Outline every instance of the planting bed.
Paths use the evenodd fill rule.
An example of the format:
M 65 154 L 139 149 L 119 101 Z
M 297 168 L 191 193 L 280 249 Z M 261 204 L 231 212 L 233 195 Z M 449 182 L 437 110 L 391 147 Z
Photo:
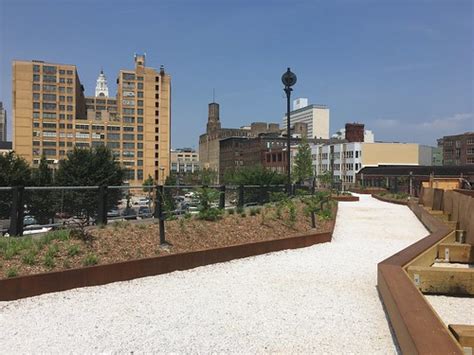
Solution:
M 368 196 L 362 196 L 360 202 L 341 202 L 332 242 L 294 250 L 284 251 L 162 275 L 94 287 L 78 289 L 10 302 L 0 302 L 2 313 L 0 320 L 0 352 L 72 352 L 164 352 L 197 353 L 229 352 L 250 353 L 272 352 L 287 353 L 393 353 L 397 352 L 376 287 L 376 263 L 425 235 L 427 231 L 409 210 L 400 206 L 382 203 Z M 389 220 L 388 215 L 397 217 Z
M 57 271 L 99 264 L 108 264 L 118 262 L 227 246 L 289 237 L 296 235 L 329 231 L 332 223 L 329 219 L 318 219 L 316 230 L 311 228 L 310 218 L 304 214 L 302 203 L 296 203 L 296 218 L 292 221 L 287 210 L 283 209 L 280 217 L 277 216 L 277 209 L 273 206 L 257 209 L 247 209 L 243 218 L 241 214 L 225 215 L 220 221 L 205 221 L 194 218 L 166 221 L 166 240 L 171 244 L 164 249 L 158 246 L 159 235 L 158 225 L 151 221 L 138 224 L 126 222 L 115 222 L 106 227 L 92 230 L 93 240 L 91 244 L 70 237 L 68 231 L 62 230 L 37 239 L 27 238 L 20 239 L 8 238 L 0 238 L 0 278 L 28 275 L 52 271 Z

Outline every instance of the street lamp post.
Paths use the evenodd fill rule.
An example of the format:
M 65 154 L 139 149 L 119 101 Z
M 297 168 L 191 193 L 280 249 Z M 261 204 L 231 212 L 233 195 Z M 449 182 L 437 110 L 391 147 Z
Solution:
M 286 94 L 287 100 L 287 185 L 287 189 L 288 195 L 291 195 L 291 154 L 290 147 L 291 143 L 290 122 L 290 98 L 292 89 L 291 87 L 296 83 L 297 79 L 296 74 L 292 73 L 289 67 L 288 67 L 286 72 L 283 74 L 281 79 L 283 84 L 285 85 L 284 90 Z

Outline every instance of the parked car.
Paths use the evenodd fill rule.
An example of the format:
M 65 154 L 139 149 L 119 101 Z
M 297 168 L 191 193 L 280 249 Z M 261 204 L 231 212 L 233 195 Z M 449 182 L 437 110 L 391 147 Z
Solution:
M 27 215 L 23 217 L 23 225 L 25 226 L 38 225 L 38 222 L 33 216 Z
M 107 212 L 107 217 L 113 218 L 116 217 L 120 217 L 120 213 L 117 209 L 113 209 Z
M 144 206 L 140 206 L 138 210 L 138 217 L 143 218 L 150 218 L 152 217 L 152 213 L 150 209 L 149 208 Z
M 138 213 L 136 209 L 132 208 L 125 208 L 121 213 L 121 217 L 126 220 L 132 219 L 136 219 L 137 217 L 137 213 Z

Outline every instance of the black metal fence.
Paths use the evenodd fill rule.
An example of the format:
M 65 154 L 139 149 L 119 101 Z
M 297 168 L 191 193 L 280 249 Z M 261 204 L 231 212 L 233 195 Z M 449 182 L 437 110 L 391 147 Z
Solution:
M 151 219 L 160 224 L 160 242 L 164 242 L 164 221 L 169 218 L 178 218 L 183 215 L 198 213 L 200 206 L 200 197 L 203 190 L 210 192 L 210 205 L 215 208 L 224 209 L 262 205 L 271 201 L 274 196 L 288 194 L 287 187 L 283 185 L 262 186 L 258 185 L 242 185 L 238 186 L 224 185 L 202 186 L 143 186 L 58 186 L 36 187 L 0 187 L 0 235 L 19 236 L 47 231 L 51 229 L 72 227 L 79 222 L 91 225 L 104 225 L 111 221 L 118 220 Z M 309 194 L 314 190 L 314 186 L 300 186 L 292 185 L 291 195 Z

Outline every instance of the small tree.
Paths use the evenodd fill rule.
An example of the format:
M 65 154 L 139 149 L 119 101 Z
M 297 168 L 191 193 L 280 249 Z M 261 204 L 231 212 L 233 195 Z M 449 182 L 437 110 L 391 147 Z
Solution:
M 0 186 L 8 187 L 11 186 L 25 186 L 31 184 L 31 170 L 27 162 L 13 152 L 6 154 L 0 154 Z M 8 218 L 11 212 L 12 195 L 11 191 L 0 191 L 0 218 Z
M 154 181 L 151 175 L 148 175 L 148 177 L 143 183 L 143 191 L 146 193 L 149 200 L 149 207 L 151 203 L 152 192 L 153 192 Z
M 53 220 L 56 212 L 57 202 L 57 195 L 56 191 L 50 190 L 37 190 L 39 191 L 32 190 L 28 196 L 28 200 L 29 212 L 34 216 L 35 216 L 39 223 L 44 224 L 49 223 L 49 219 Z M 45 156 L 42 156 L 38 168 L 32 171 L 32 182 L 34 186 L 51 186 L 53 183 L 53 175 L 52 171 L 49 167 Z
M 124 170 L 114 158 L 111 151 L 106 146 L 100 146 L 90 149 L 79 148 L 75 147 L 73 151 L 68 154 L 67 159 L 60 161 L 56 177 L 56 181 L 59 185 L 68 186 L 89 186 L 112 185 L 122 185 L 125 174 Z M 97 197 L 97 191 L 85 190 L 78 191 L 69 191 L 64 194 L 64 209 L 69 212 L 87 217 L 94 216 L 98 204 Z M 122 196 L 120 190 L 108 190 L 107 207 L 112 208 L 116 207 Z
M 311 149 L 306 139 L 302 139 L 302 140 L 298 147 L 298 151 L 295 158 L 294 173 L 294 178 L 295 182 L 300 183 L 314 175 L 313 174 L 312 169 L 312 164 Z

